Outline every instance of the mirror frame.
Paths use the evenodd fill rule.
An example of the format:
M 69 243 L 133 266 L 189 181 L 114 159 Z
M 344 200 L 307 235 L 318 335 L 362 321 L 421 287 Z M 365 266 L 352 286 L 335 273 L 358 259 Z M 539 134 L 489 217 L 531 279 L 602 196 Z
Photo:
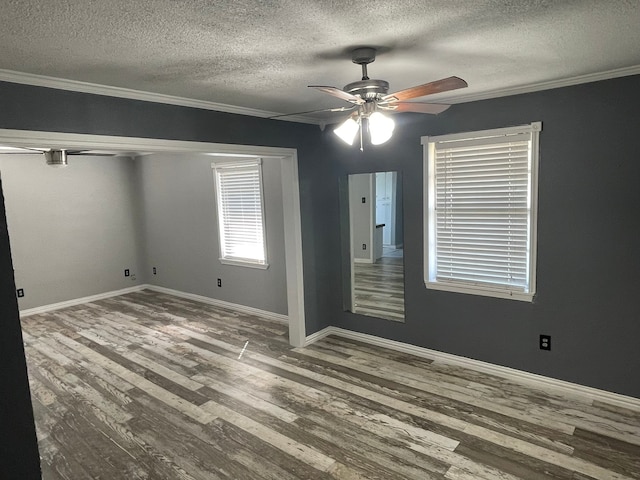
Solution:
M 375 316 L 373 315 L 354 311 L 353 289 L 355 272 L 352 248 L 351 215 L 351 210 L 349 202 L 349 178 L 353 175 L 362 175 L 391 172 L 396 173 L 396 185 L 400 187 L 401 212 L 402 217 L 400 229 L 402 233 L 403 251 L 403 259 L 402 263 L 403 271 L 403 299 L 406 292 L 406 273 L 404 253 L 405 222 L 404 219 L 404 176 L 402 170 L 387 170 L 383 171 L 374 171 L 346 173 L 338 178 L 340 221 L 341 267 L 343 310 L 350 313 L 367 317 L 402 323 L 406 321 L 406 308 L 403 312 L 403 320 Z

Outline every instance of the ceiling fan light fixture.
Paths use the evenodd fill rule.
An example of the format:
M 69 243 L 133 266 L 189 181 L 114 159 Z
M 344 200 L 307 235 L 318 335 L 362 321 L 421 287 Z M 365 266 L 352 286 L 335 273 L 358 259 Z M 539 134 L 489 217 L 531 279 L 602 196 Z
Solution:
M 359 123 L 354 120 L 353 118 L 349 118 L 334 130 L 334 133 L 348 145 L 352 145 L 358 132 L 359 128 Z
M 369 118 L 369 130 L 371 142 L 374 145 L 379 145 L 388 141 L 392 136 L 395 126 L 395 121 L 379 112 L 373 112 Z
M 46 160 L 46 164 L 53 167 L 65 167 L 68 165 L 67 154 L 66 150 L 52 150 L 43 152 Z

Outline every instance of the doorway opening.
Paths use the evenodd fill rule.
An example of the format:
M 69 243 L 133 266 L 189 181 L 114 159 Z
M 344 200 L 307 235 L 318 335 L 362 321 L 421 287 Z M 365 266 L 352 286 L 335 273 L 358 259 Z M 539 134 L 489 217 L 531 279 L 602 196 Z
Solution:
M 296 149 L 238 145 L 157 139 L 30 131 L 0 129 L 0 145 L 7 145 L 20 148 L 42 148 L 42 147 L 79 150 L 101 150 L 121 152 L 176 153 L 204 153 L 215 156 L 236 157 L 240 158 L 259 157 L 267 161 L 279 161 L 281 169 L 283 212 L 285 218 L 284 233 L 289 339 L 290 345 L 301 346 L 305 343 L 304 302 L 304 290 L 302 270 L 302 249 L 297 154 Z

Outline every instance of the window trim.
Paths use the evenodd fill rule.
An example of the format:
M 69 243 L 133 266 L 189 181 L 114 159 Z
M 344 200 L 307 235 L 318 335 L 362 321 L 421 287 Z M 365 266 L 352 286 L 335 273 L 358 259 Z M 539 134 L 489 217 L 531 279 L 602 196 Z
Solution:
M 221 160 L 211 164 L 213 171 L 215 191 L 216 209 L 218 228 L 219 254 L 219 260 L 222 264 L 259 269 L 268 269 L 267 233 L 265 215 L 264 192 L 264 188 L 262 168 L 262 159 L 258 157 L 239 160 L 237 159 Z M 224 255 L 223 220 L 221 212 L 221 190 L 219 187 L 219 171 L 224 170 L 239 169 L 257 166 L 259 183 L 261 210 L 261 219 L 263 234 L 264 261 L 263 262 L 246 258 L 226 256 Z
M 539 134 L 542 129 L 542 122 L 534 122 L 527 125 L 436 136 L 424 136 L 420 138 L 423 149 L 423 237 L 424 259 L 423 271 L 425 285 L 427 289 L 460 293 L 523 301 L 532 302 L 536 292 L 537 238 L 539 149 Z M 467 284 L 463 282 L 430 280 L 430 260 L 434 246 L 435 220 L 431 207 L 435 202 L 435 192 L 432 186 L 435 181 L 435 143 L 439 142 L 515 135 L 524 133 L 531 134 L 530 219 L 529 232 L 529 291 L 525 292 L 513 290 L 507 286 L 480 284 Z

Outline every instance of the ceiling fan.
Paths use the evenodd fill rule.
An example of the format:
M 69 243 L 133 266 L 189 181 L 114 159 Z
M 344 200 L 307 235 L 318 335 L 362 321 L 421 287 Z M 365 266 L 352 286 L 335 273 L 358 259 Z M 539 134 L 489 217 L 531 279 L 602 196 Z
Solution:
M 407 102 L 407 100 L 466 87 L 468 83 L 459 77 L 454 76 L 412 87 L 393 93 L 388 93 L 389 85 L 388 81 L 368 78 L 367 65 L 375 61 L 376 49 L 371 47 L 363 47 L 352 50 L 352 62 L 361 65 L 362 71 L 362 80 L 347 84 L 343 89 L 330 86 L 310 85 L 309 87 L 349 102 L 350 106 L 296 113 L 305 114 L 325 112 L 339 112 L 354 111 L 334 132 L 349 145 L 353 144 L 356 135 L 360 130 L 360 147 L 362 151 L 363 124 L 367 121 L 372 145 L 377 145 L 385 142 L 391 137 L 394 126 L 393 120 L 382 113 L 407 112 L 413 112 L 429 114 L 438 114 L 448 109 L 451 105 L 428 103 Z M 275 118 L 296 114 L 287 114 L 270 117 Z
M 115 156 L 115 153 L 102 153 L 89 150 L 79 150 L 57 149 L 53 148 L 47 149 L 23 147 L 19 147 L 19 149 L 24 151 L 12 151 L 11 154 L 30 154 L 34 152 L 40 153 L 44 155 L 47 165 L 55 167 L 64 167 L 68 165 L 68 156 L 76 155 L 91 156 Z

